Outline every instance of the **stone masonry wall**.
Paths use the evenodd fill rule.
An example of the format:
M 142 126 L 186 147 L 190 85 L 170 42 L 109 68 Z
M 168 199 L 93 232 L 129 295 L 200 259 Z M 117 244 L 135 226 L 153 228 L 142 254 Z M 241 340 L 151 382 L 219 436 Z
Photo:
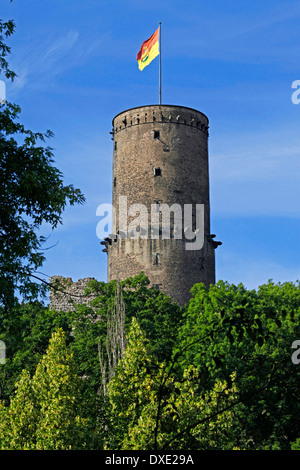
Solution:
M 208 118 L 202 113 L 196 110 L 179 106 L 163 105 L 154 105 L 130 109 L 119 114 L 113 119 L 113 191 L 112 195 L 113 205 L 116 211 L 116 233 L 103 241 L 108 258 L 108 281 L 115 279 L 123 280 L 142 271 L 149 277 L 151 283 L 181 304 L 188 301 L 190 288 L 197 282 L 203 282 L 207 285 L 215 283 L 215 261 L 213 236 L 210 231 L 208 142 Z M 130 237 L 122 239 L 122 230 L 119 223 L 119 215 L 125 212 L 119 207 L 120 197 L 126 196 L 128 208 L 133 204 L 141 204 L 146 207 L 150 217 L 152 204 L 159 208 L 164 202 L 170 206 L 176 204 L 183 208 L 185 204 L 202 204 L 204 208 L 204 248 L 194 251 L 186 251 L 183 239 L 142 238 L 133 241 Z M 135 215 L 127 218 L 128 223 Z M 185 220 L 181 220 L 183 229 Z
M 60 276 L 52 276 L 50 279 L 50 283 L 54 285 L 55 288 L 51 289 L 49 295 L 50 303 L 49 308 L 54 309 L 58 311 L 70 311 L 75 310 L 77 304 L 84 304 L 89 306 L 91 301 L 97 296 L 91 295 L 86 296 L 84 292 L 87 286 L 90 281 L 95 280 L 95 278 L 86 278 L 80 279 L 76 282 L 72 282 L 72 278 Z

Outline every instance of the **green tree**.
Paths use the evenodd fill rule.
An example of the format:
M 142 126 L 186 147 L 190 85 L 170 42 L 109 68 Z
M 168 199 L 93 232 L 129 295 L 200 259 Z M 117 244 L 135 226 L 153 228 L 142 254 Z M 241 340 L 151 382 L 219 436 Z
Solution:
M 34 376 L 30 378 L 29 372 L 24 370 L 20 380 L 17 385 L 16 394 L 12 398 L 9 406 L 0 405 L 0 426 L 0 441 L 2 449 L 23 450 L 29 449 L 42 450 L 58 450 L 81 449 L 89 448 L 91 430 L 88 421 L 81 416 L 81 408 L 79 388 L 79 379 L 74 368 L 74 363 L 72 357 L 67 348 L 63 331 L 61 329 L 53 334 L 46 354 L 38 365 Z
M 106 448 L 113 450 L 121 449 L 148 450 L 177 449 L 224 449 L 232 447 L 231 434 L 234 421 L 234 415 L 231 410 L 235 399 L 236 393 L 235 387 L 227 388 L 226 383 L 217 382 L 209 393 L 199 394 L 199 374 L 193 366 L 188 367 L 184 372 L 181 380 L 177 380 L 170 367 L 163 363 L 158 363 L 152 353 L 150 343 L 134 317 L 128 336 L 126 351 L 118 365 L 114 376 L 108 385 L 108 392 L 107 396 L 110 407 L 110 416 L 111 420 Z
M 24 370 L 17 384 L 17 389 L 9 407 L 5 407 L 4 403 L 0 401 L 0 450 L 32 450 L 36 448 L 35 443 L 35 435 L 38 416 L 37 417 L 36 398 L 33 390 L 29 372 Z
M 149 286 L 150 282 L 143 272 L 133 277 L 120 282 L 120 288 L 125 311 L 125 330 L 127 334 L 133 317 L 135 317 L 151 343 L 153 348 L 153 353 L 160 362 L 171 359 L 172 351 L 177 339 L 177 333 L 182 320 L 183 313 L 186 309 L 177 305 L 170 297 L 154 288 Z M 103 320 L 103 325 L 107 324 L 107 318 L 108 314 L 114 307 L 118 288 L 118 284 L 115 280 L 108 283 L 92 281 L 89 286 L 86 293 L 92 293 L 98 296 L 92 303 L 98 316 Z M 105 342 L 107 329 L 105 326 L 101 337 L 103 342 Z
M 94 432 L 103 422 L 103 400 L 99 390 L 101 382 L 101 374 L 99 365 L 98 346 L 98 340 L 103 330 L 103 325 L 94 312 L 81 304 L 76 311 L 69 312 L 50 310 L 35 300 L 35 302 L 21 305 L 16 305 L 10 309 L 9 317 L 0 309 L 0 339 L 4 341 L 6 346 L 6 363 L 0 366 L 0 397 L 5 404 L 9 404 L 10 400 L 14 395 L 16 384 L 20 379 L 24 368 L 33 376 L 35 373 L 37 366 L 46 353 L 52 334 L 60 328 L 64 331 L 66 344 L 71 354 L 76 374 L 83 379 L 78 381 L 78 392 L 80 396 L 81 410 L 81 416 L 87 419 L 92 430 L 90 434 L 89 445 L 98 448 L 99 444 L 98 434 Z
M 17 290 L 24 298 L 36 298 L 39 292 L 45 291 L 45 285 L 36 282 L 34 273 L 43 263 L 45 259 L 43 248 L 46 238 L 38 234 L 38 230 L 43 223 L 47 223 L 54 229 L 62 220 L 62 214 L 67 204 L 84 203 L 84 197 L 79 189 L 75 188 L 71 185 L 64 185 L 62 173 L 54 165 L 54 160 L 52 148 L 45 146 L 46 140 L 53 135 L 50 130 L 44 133 L 29 131 L 18 121 L 21 110 L 17 105 L 8 102 L 0 105 L 0 302 L 7 308 L 13 304 Z M 10 50 L 4 40 L 14 32 L 14 21 L 4 22 L 0 20 L 0 72 L 10 79 L 14 79 L 15 73 L 10 70 L 6 57 Z
M 81 404 L 80 405 L 79 384 L 80 380 L 77 375 L 71 355 L 66 347 L 64 335 L 61 330 L 52 336 L 47 353 L 38 365 L 34 376 L 32 382 L 33 389 L 38 398 L 39 406 L 39 418 L 36 436 L 37 448 L 54 450 L 65 449 L 73 449 L 84 448 L 88 445 L 86 441 L 85 429 L 87 422 L 81 418 L 80 414 Z
M 293 364 L 291 358 L 293 341 L 300 338 L 300 294 L 299 283 L 291 283 L 275 284 L 271 281 L 255 290 L 247 290 L 241 283 L 237 286 L 220 281 L 208 290 L 201 284 L 194 286 L 193 293 L 183 325 L 180 329 L 177 352 L 178 356 L 177 364 L 179 373 L 190 364 L 195 364 L 200 372 L 203 389 L 210 390 L 216 380 L 229 381 L 231 372 L 236 372 L 236 382 L 239 392 L 239 400 L 241 405 L 237 414 L 239 421 L 236 431 L 236 446 L 249 449 L 290 449 L 290 443 L 295 441 L 300 435 L 300 405 L 298 393 L 300 382 L 300 368 Z
M 7 38 L 13 34 L 15 26 L 13 21 L 11 20 L 5 22 L 1 20 L 0 23 L 0 71 L 4 74 L 7 79 L 13 80 L 16 75 L 9 67 L 6 57 L 11 51 L 10 47 L 3 41 Z
M 78 382 L 82 406 L 82 416 L 87 419 L 94 429 L 103 424 L 103 386 L 113 374 L 115 365 L 112 359 L 110 368 L 105 340 L 109 341 L 111 357 L 115 354 L 114 347 L 114 341 L 115 329 L 113 315 L 121 309 L 125 318 L 125 328 L 127 334 L 132 317 L 135 313 L 151 340 L 153 354 L 160 359 L 170 358 L 172 349 L 177 337 L 176 333 L 183 311 L 166 296 L 154 289 L 148 288 L 148 279 L 141 274 L 132 279 L 125 281 L 119 291 L 116 282 L 107 283 L 93 281 L 87 293 L 92 289 L 98 296 L 93 309 L 83 305 L 79 305 L 69 312 L 50 310 L 37 301 L 11 307 L 9 317 L 4 308 L 0 308 L 0 339 L 5 342 L 7 350 L 6 364 L 0 366 L 0 397 L 7 405 L 14 393 L 16 382 L 20 380 L 23 369 L 27 369 L 30 375 L 34 374 L 37 366 L 46 352 L 50 338 L 57 328 L 62 328 L 65 333 L 65 339 L 69 349 L 72 353 L 77 374 L 85 379 Z M 104 368 L 108 371 L 101 370 L 100 353 L 101 347 L 104 353 Z M 99 444 L 97 436 L 94 440 L 95 449 Z M 122 319 L 121 331 L 124 326 Z
M 15 388 L 15 384 L 20 378 L 23 369 L 27 369 L 30 374 L 33 375 L 39 362 L 40 362 L 48 347 L 51 336 L 58 328 L 62 328 L 65 332 L 67 345 L 74 339 L 71 334 L 73 321 L 72 313 L 51 311 L 36 300 L 35 302 L 23 304 L 16 304 L 10 308 L 8 316 L 5 309 L 0 307 L 0 339 L 4 341 L 6 346 L 6 363 L 0 367 L 0 398 L 7 403 Z

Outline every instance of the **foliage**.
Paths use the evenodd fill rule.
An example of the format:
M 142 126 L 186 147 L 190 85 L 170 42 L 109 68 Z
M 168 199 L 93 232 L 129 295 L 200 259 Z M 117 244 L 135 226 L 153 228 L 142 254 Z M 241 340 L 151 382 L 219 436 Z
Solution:
M 72 339 L 71 333 L 73 320 L 71 313 L 51 311 L 37 301 L 30 304 L 16 304 L 9 309 L 9 316 L 4 308 L 0 308 L 0 339 L 3 340 L 6 346 L 6 364 L 0 367 L 0 398 L 7 403 L 14 390 L 16 382 L 20 379 L 23 369 L 26 369 L 32 375 L 43 356 L 46 352 L 51 336 L 58 328 L 62 328 L 66 335 L 66 341 L 69 343 Z
M 181 381 L 176 380 L 175 376 L 168 371 L 165 364 L 156 362 L 152 354 L 151 347 L 137 321 L 134 317 L 128 336 L 127 348 L 123 358 L 119 363 L 114 376 L 108 386 L 108 398 L 111 406 L 110 413 L 111 418 L 110 433 L 108 437 L 107 448 L 115 450 L 120 449 L 148 450 L 167 449 L 226 449 L 230 442 L 231 431 L 234 420 L 234 416 L 230 409 L 235 399 L 236 390 L 234 386 L 229 390 L 225 383 L 217 382 L 211 392 L 199 396 L 199 375 L 192 365 L 185 370 Z
M 14 430 L 14 446 L 22 446 L 30 434 L 36 435 L 41 405 L 46 399 L 47 394 L 37 393 L 33 386 L 35 371 L 46 353 L 49 341 L 57 329 L 63 330 L 67 352 L 72 354 L 72 370 L 79 379 L 76 383 L 76 407 L 81 420 L 81 448 L 102 449 L 104 438 L 106 449 L 296 449 L 299 444 L 299 367 L 291 362 L 292 343 L 300 337 L 299 283 L 265 284 L 256 291 L 249 291 L 241 284 L 237 286 L 221 282 L 207 289 L 201 284 L 194 286 L 193 296 L 186 310 L 177 306 L 165 295 L 149 287 L 147 278 L 142 274 L 123 282 L 119 290 L 116 282 L 104 283 L 92 282 L 88 290 L 98 294 L 92 309 L 80 304 L 73 312 L 51 311 L 37 302 L 15 306 L 8 313 L 0 309 L 0 337 L 7 346 L 7 363 L 0 368 L 1 397 L 3 401 L 1 416 L 2 428 Z M 99 342 L 104 346 L 108 337 L 112 356 L 120 345 L 114 335 L 119 337 L 128 345 L 112 366 L 112 373 L 106 377 L 106 391 L 102 387 L 103 381 L 99 357 Z M 49 434 L 43 446 L 70 445 L 56 434 L 57 430 L 53 427 L 54 441 Z M 18 419 L 11 420 L 8 409 L 17 409 Z M 38 381 L 46 389 L 46 375 Z M 63 380 L 64 375 L 57 374 L 57 381 Z M 64 389 L 57 386 L 57 397 Z M 37 445 L 35 441 L 27 445 L 31 448 Z M 104 348 L 104 360 L 109 360 Z M 121 334 L 124 327 L 126 339 Z M 113 322 L 119 322 L 119 330 Z M 72 449 L 78 445 L 72 441 Z M 55 408 L 60 409 L 54 399 Z
M 52 149 L 45 145 L 46 140 L 54 134 L 50 131 L 43 133 L 30 131 L 18 121 L 21 110 L 16 104 L 7 102 L 0 105 L 0 277 L 0 302 L 7 307 L 12 305 L 17 292 L 26 299 L 37 298 L 38 292 L 45 292 L 45 285 L 38 284 L 34 279 L 34 273 L 43 263 L 45 259 L 43 248 L 46 238 L 38 234 L 38 230 L 43 223 L 48 223 L 53 230 L 62 220 L 62 214 L 67 204 L 83 203 L 84 197 L 79 189 L 75 188 L 71 185 L 64 185 L 62 173 L 55 167 Z M 0 20 L 0 73 L 4 73 L 7 78 L 13 79 L 15 73 L 11 71 L 5 57 L 10 52 L 10 48 L 6 46 L 3 35 L 7 37 L 13 33 L 14 25 L 12 21 L 4 22 Z
M 165 294 L 152 287 L 149 287 L 150 280 L 142 273 L 120 282 L 120 288 L 122 292 L 122 300 L 126 312 L 125 331 L 128 332 L 133 317 L 135 317 L 151 342 L 153 347 L 153 352 L 159 361 L 169 360 L 172 354 L 172 350 L 177 339 L 177 332 L 182 320 L 184 308 L 179 306 Z M 106 323 L 108 314 L 114 307 L 118 285 L 117 281 L 112 281 L 108 283 L 93 281 L 88 285 L 87 294 L 92 292 L 98 296 L 92 303 L 99 317 Z M 101 340 L 105 343 L 107 327 L 104 328 Z
M 1 420 L 0 439 L 2 449 L 23 450 L 29 449 L 44 450 L 59 450 L 84 448 L 88 446 L 87 441 L 88 422 L 80 416 L 80 398 L 78 386 L 79 379 L 74 368 L 71 355 L 67 349 L 63 331 L 59 330 L 52 337 L 46 354 L 38 365 L 35 374 L 31 380 L 28 370 L 24 370 L 17 386 L 17 390 L 8 408 L 1 404 L 0 413 Z
M 16 75 L 12 70 L 10 70 L 9 66 L 6 60 L 6 56 L 10 53 L 11 49 L 4 41 L 4 37 L 7 38 L 13 34 L 15 26 L 14 22 L 11 20 L 4 22 L 0 20 L 0 72 L 4 73 L 5 77 L 9 79 L 13 80 Z
M 300 421 L 299 416 L 300 406 L 298 394 L 300 383 L 300 370 L 291 361 L 291 347 L 294 340 L 300 337 L 300 294 L 299 283 L 285 283 L 276 285 L 272 282 L 261 286 L 257 291 L 247 289 L 241 284 L 237 286 L 220 281 L 208 290 L 202 284 L 193 287 L 193 299 L 190 301 L 184 324 L 179 332 L 180 342 L 177 350 L 178 364 L 178 373 L 190 364 L 195 364 L 201 373 L 202 385 L 205 390 L 210 389 L 217 380 L 228 380 L 232 372 L 236 372 L 236 381 L 243 409 L 239 411 L 239 424 L 236 430 L 236 444 L 244 448 L 267 449 L 275 448 L 290 449 L 290 442 L 295 441 L 300 434 Z

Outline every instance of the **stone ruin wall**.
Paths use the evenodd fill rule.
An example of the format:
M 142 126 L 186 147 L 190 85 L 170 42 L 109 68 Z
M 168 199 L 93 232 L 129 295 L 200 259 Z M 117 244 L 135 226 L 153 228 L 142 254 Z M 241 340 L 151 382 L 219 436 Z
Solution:
M 87 296 L 84 292 L 87 287 L 89 282 L 96 279 L 91 277 L 80 279 L 76 282 L 72 282 L 72 278 L 60 276 L 52 276 L 49 283 L 54 284 L 55 288 L 50 289 L 49 298 L 50 302 L 49 307 L 52 310 L 62 311 L 66 311 L 64 312 L 75 310 L 77 304 L 83 304 L 89 306 L 91 301 L 97 297 L 91 294 Z

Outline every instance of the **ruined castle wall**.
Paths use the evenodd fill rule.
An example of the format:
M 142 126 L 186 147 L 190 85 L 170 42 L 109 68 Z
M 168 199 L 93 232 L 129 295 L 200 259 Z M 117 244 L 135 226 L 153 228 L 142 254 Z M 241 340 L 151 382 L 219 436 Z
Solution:
M 91 301 L 97 296 L 91 295 L 86 296 L 85 291 L 90 281 L 95 280 L 94 278 L 88 278 L 80 279 L 76 282 L 72 282 L 72 278 L 59 276 L 52 276 L 50 279 L 50 283 L 53 284 L 54 288 L 50 290 L 49 297 L 50 301 L 49 308 L 54 309 L 58 311 L 71 311 L 76 309 L 76 304 L 83 304 L 89 306 Z

